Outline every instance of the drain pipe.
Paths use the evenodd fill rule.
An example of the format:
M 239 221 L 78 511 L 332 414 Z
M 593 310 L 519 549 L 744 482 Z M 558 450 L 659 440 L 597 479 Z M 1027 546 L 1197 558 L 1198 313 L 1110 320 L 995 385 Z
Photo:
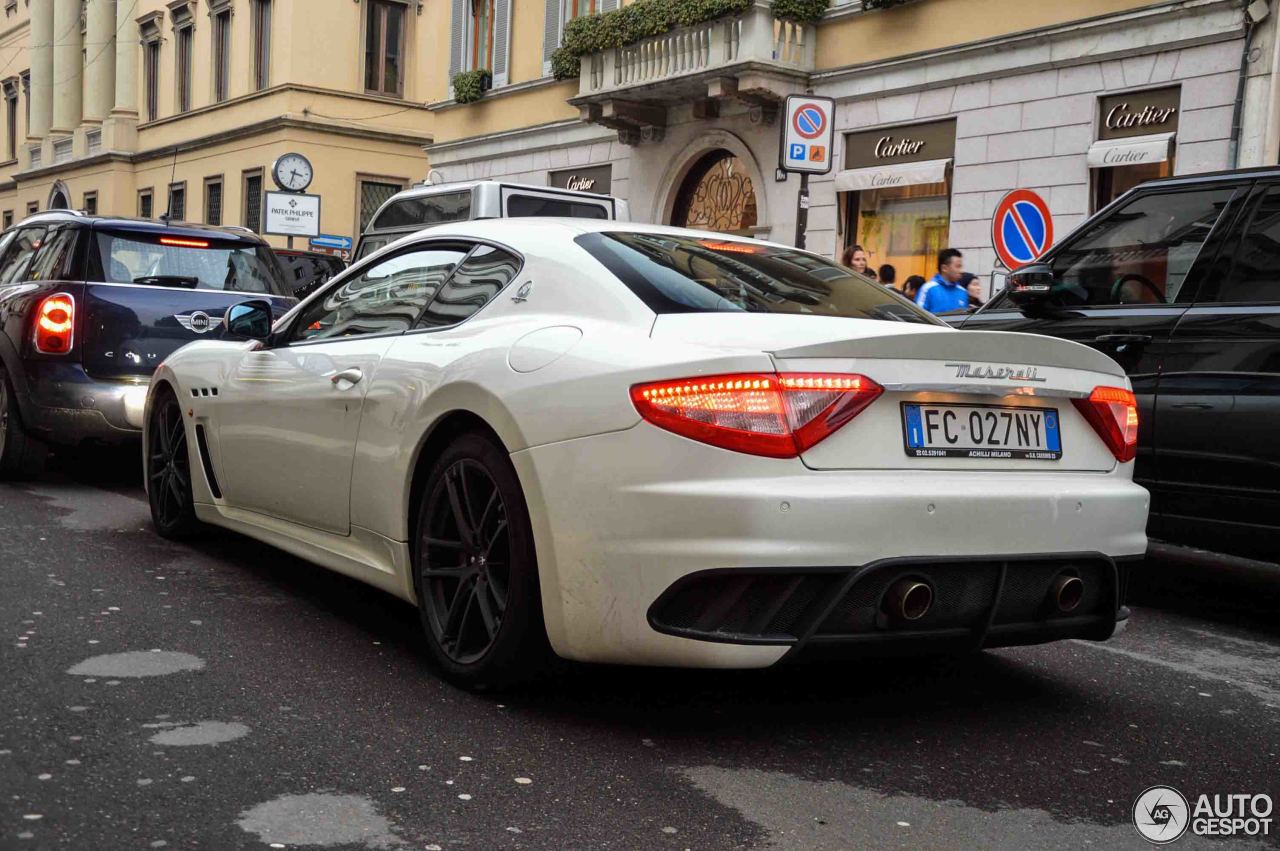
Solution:
M 1232 127 L 1229 142 L 1228 160 L 1232 170 L 1239 167 L 1239 150 L 1243 127 L 1243 111 L 1248 75 L 1249 58 L 1252 50 L 1252 38 L 1257 25 L 1268 17 L 1270 10 L 1267 0 L 1243 0 L 1244 34 L 1244 45 L 1241 56 L 1236 97 L 1233 107 Z M 1274 78 L 1276 68 L 1272 70 Z

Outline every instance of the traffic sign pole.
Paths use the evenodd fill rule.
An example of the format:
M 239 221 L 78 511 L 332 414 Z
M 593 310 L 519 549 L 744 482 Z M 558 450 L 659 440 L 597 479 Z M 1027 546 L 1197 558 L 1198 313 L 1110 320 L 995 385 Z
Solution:
M 810 204 L 809 179 L 810 174 L 826 174 L 831 171 L 834 148 L 834 101 L 829 98 L 806 95 L 789 95 L 785 102 L 785 117 L 781 124 L 779 167 L 784 172 L 801 174 L 796 213 L 795 247 L 805 248 L 808 213 Z
M 806 236 L 809 202 L 809 176 L 807 172 L 802 172 L 800 178 L 800 187 L 797 201 L 796 228 L 794 244 L 796 248 L 804 249 L 806 244 Z

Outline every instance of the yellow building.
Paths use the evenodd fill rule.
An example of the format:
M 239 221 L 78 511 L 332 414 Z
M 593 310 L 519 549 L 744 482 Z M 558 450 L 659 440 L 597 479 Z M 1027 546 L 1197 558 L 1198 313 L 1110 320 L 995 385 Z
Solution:
M 121 215 L 157 216 L 262 229 L 262 193 L 273 189 L 271 164 L 287 151 L 301 153 L 313 163 L 314 179 L 307 191 L 321 196 L 321 231 L 352 237 L 379 203 L 395 191 L 426 177 L 432 117 L 423 104 L 445 85 L 446 68 L 438 61 L 437 30 L 420 0 L 5 0 L 0 20 L 0 70 L 6 109 L 0 142 L 0 215 L 6 225 L 33 211 L 62 206 Z
M 447 180 L 491 177 L 561 185 L 578 179 L 629 200 L 635 219 L 710 227 L 791 242 L 795 234 L 800 178 L 779 173 L 778 106 L 785 95 L 809 90 L 836 100 L 832 173 L 812 179 L 807 247 L 835 256 L 854 243 L 866 247 L 872 268 L 893 264 L 900 281 L 909 274 L 931 275 L 936 249 L 949 245 L 965 250 L 969 268 L 984 274 L 996 265 L 989 224 L 1000 198 L 1015 187 L 1036 190 L 1049 202 L 1059 237 L 1135 182 L 1160 174 L 1188 173 L 1277 161 L 1280 121 L 1270 83 L 1276 63 L 1275 0 L 1072 0 L 838 0 L 801 23 L 776 20 L 774 12 L 805 5 L 791 0 L 722 0 L 717 17 L 581 54 L 579 78 L 557 82 L 550 62 L 569 18 L 611 10 L 610 0 L 453 0 L 427 6 L 432 30 L 448 35 L 450 75 L 432 93 L 431 166 Z M 494 86 L 476 103 L 458 104 L 448 84 L 455 72 L 490 67 Z

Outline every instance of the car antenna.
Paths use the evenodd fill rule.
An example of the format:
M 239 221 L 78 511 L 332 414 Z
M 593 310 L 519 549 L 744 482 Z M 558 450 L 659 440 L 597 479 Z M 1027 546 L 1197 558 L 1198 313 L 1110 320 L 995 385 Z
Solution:
M 176 167 L 178 155 L 178 149 L 175 144 L 175 147 L 171 169 L 171 178 L 167 193 L 166 204 L 166 210 L 160 217 L 160 221 L 168 225 L 171 219 L 172 187 L 176 177 Z

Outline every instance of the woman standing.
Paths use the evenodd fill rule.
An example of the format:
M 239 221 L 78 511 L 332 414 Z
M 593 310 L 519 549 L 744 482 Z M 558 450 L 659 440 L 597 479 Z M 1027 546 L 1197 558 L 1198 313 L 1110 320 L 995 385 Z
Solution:
M 860 274 L 873 278 L 876 276 L 868 270 L 869 260 L 868 254 L 862 246 L 857 244 L 846 247 L 842 255 L 841 264 Z

